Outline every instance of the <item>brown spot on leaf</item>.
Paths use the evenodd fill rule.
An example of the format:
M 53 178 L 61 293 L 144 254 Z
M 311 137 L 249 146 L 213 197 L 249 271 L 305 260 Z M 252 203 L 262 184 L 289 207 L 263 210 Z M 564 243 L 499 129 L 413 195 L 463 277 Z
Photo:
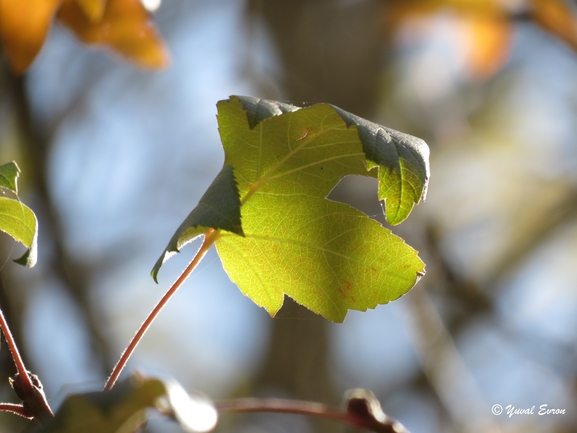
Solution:
M 296 141 L 301 141 L 305 139 L 309 134 L 312 130 L 310 127 L 306 129 L 302 136 L 297 139 Z

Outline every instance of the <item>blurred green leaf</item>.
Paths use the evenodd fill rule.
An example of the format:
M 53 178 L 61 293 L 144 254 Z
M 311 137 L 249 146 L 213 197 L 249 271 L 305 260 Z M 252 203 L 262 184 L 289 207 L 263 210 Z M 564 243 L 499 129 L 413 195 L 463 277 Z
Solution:
M 148 418 L 147 409 L 157 409 L 176 419 L 185 430 L 191 432 L 206 432 L 215 427 L 217 417 L 215 408 L 211 401 L 204 397 L 191 398 L 180 385 L 173 381 L 164 381 L 154 378 L 145 378 L 135 375 L 128 380 L 118 383 L 112 390 L 70 395 L 61 406 L 53 418 L 36 433 L 127 433 L 135 431 L 146 422 Z
M 195 237 L 211 229 L 222 230 L 215 243 L 227 274 L 246 295 L 273 315 L 281 308 L 285 294 L 317 313 L 333 321 L 343 321 L 348 309 L 365 310 L 396 299 L 406 293 L 424 273 L 424 265 L 415 251 L 377 222 L 347 205 L 325 199 L 342 178 L 348 175 L 376 176 L 379 181 L 379 197 L 386 201 L 386 215 L 390 223 L 398 224 L 406 218 L 415 204 L 425 197 L 429 173 L 427 145 L 420 139 L 374 124 L 328 104 L 319 104 L 305 108 L 248 97 L 233 97 L 218 104 L 219 129 L 225 152 L 225 166 L 198 205 L 178 229 L 151 273 L 155 278 L 163 262 Z M 242 214 L 242 228 L 238 224 L 238 214 Z
M 0 166 L 0 187 L 4 187 L 10 190 L 16 194 L 18 194 L 17 181 L 20 171 L 16 163 L 15 162 L 11 162 Z
M 55 418 L 48 423 L 39 432 L 44 433 L 87 433 L 116 432 L 123 431 L 130 432 L 134 431 L 146 421 L 146 409 L 155 405 L 155 401 L 166 394 L 165 386 L 160 380 L 154 379 L 136 380 L 132 379 L 119 383 L 110 391 L 97 392 L 69 395 L 55 414 Z

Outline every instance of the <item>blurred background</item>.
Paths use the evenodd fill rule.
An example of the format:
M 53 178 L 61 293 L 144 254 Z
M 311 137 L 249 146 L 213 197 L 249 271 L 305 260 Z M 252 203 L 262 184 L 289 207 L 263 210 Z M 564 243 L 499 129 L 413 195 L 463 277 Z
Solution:
M 577 25 L 576 2 L 556 0 L 165 0 L 154 12 L 154 20 L 171 53 L 171 65 L 163 71 L 143 70 L 104 50 L 83 45 L 66 29 L 55 22 L 37 59 L 23 76 L 14 76 L 3 59 L 0 81 L 0 163 L 16 160 L 22 169 L 20 197 L 39 217 L 39 263 L 30 271 L 10 262 L 23 252 L 7 235 L 0 236 L 0 301 L 30 370 L 39 375 L 53 408 L 69 393 L 100 389 L 120 354 L 144 318 L 191 258 L 196 246 L 188 246 L 161 269 L 159 287 L 148 274 L 175 229 L 195 205 L 222 165 L 223 155 L 216 124 L 216 102 L 236 93 L 292 102 L 328 102 L 376 122 L 424 138 L 431 147 L 431 180 L 428 197 L 401 226 L 391 228 L 417 250 L 427 265 L 427 275 L 402 299 L 363 313 L 351 311 L 343 324 L 331 324 L 289 301 L 274 319 L 258 308 L 227 279 L 214 249 L 157 319 L 129 363 L 128 371 L 162 372 L 217 400 L 249 396 L 272 396 L 313 400 L 337 406 L 345 389 L 364 387 L 373 390 L 387 414 L 400 420 L 412 433 L 459 432 L 577 432 Z M 219 431 L 267 433 L 345 431 L 343 426 L 292 415 L 223 416 Z M 346 178 L 331 195 L 333 199 L 350 203 L 384 224 L 373 178 Z M 0 347 L 0 401 L 17 401 L 6 380 L 15 370 L 6 346 Z M 1 412 L 0 433 L 22 431 L 28 422 Z M 535 407 L 533 415 L 494 415 L 491 410 L 495 404 L 523 409 Z M 179 432 L 173 424 L 152 420 L 148 432 Z M 565 414 L 538 415 L 540 405 L 565 410 Z

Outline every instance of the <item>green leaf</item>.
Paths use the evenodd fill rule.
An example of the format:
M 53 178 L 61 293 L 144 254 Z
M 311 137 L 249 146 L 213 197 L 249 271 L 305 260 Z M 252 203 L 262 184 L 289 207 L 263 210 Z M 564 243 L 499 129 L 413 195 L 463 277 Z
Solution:
M 8 189 L 17 194 L 18 193 L 17 186 L 17 179 L 19 175 L 20 171 L 16 163 L 15 162 L 11 162 L 0 166 L 0 186 Z
M 176 419 L 185 430 L 191 432 L 207 432 L 215 426 L 217 418 L 216 410 L 212 402 L 205 397 L 196 397 L 191 399 L 181 386 L 173 381 L 164 381 L 153 378 L 145 378 L 135 375 L 129 379 L 119 383 L 111 390 L 107 391 L 76 394 L 68 396 L 52 419 L 36 433 L 110 433 L 131 432 L 135 431 L 145 423 L 148 418 L 147 409 L 159 409 L 164 413 Z
M 424 273 L 424 265 L 415 251 L 377 222 L 347 205 L 330 201 L 325 198 L 341 179 L 349 174 L 377 177 L 379 181 L 379 197 L 385 200 L 387 221 L 397 224 L 406 218 L 415 204 L 425 197 L 429 174 L 427 145 L 421 140 L 367 121 L 328 104 L 319 104 L 304 108 L 248 97 L 233 97 L 218 104 L 218 123 L 225 154 L 225 167 L 235 179 L 226 181 L 229 191 L 234 184 L 239 198 L 217 207 L 224 215 L 199 223 L 197 218 L 180 226 L 153 271 L 154 277 L 167 254 L 194 236 L 209 232 L 201 227 L 221 230 L 215 243 L 226 272 L 244 293 L 274 316 L 281 307 L 286 294 L 303 305 L 333 321 L 343 321 L 348 309 L 365 310 L 396 299 L 406 293 Z M 225 227 L 224 221 L 236 221 L 239 210 L 242 217 L 242 232 Z
M 37 258 L 37 220 L 33 211 L 25 205 L 18 201 L 10 198 L 0 197 L 0 230 L 6 233 L 28 248 L 25 254 L 14 262 L 30 267 L 35 265 Z

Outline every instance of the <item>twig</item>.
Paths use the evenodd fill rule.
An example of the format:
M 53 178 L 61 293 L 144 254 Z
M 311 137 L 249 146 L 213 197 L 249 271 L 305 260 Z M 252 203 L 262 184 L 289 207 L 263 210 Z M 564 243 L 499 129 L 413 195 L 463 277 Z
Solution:
M 219 413 L 266 412 L 287 413 L 305 415 L 328 419 L 348 424 L 358 428 L 364 428 L 381 433 L 409 433 L 400 423 L 381 412 L 380 414 L 375 414 L 370 411 L 359 410 L 357 405 L 353 406 L 349 403 L 353 400 L 349 400 L 348 411 L 344 412 L 339 410 L 333 409 L 321 403 L 305 401 L 280 399 L 281 398 L 246 398 L 216 403 L 215 405 Z
M 475 380 L 466 365 L 459 352 L 455 343 L 428 295 L 424 290 L 412 291 L 407 298 L 410 316 L 406 319 L 411 321 L 412 335 L 416 352 L 424 372 L 433 388 L 450 415 L 458 430 L 467 431 L 482 431 L 496 433 L 501 431 L 499 426 L 486 415 L 489 411 Z M 466 395 L 465 399 L 454 396 Z
M 7 78 L 12 89 L 13 101 L 19 127 L 22 145 L 25 152 L 26 160 L 31 164 L 30 175 L 31 185 L 39 199 L 38 206 L 42 215 L 42 224 L 45 234 L 49 234 L 54 245 L 54 251 L 51 269 L 54 274 L 63 284 L 63 288 L 70 294 L 71 298 L 83 313 L 79 316 L 84 323 L 88 331 L 93 352 L 101 359 L 92 358 L 99 364 L 99 368 L 104 376 L 109 371 L 111 362 L 111 350 L 107 340 L 102 330 L 101 320 L 93 302 L 89 298 L 89 286 L 96 267 L 92 261 L 90 267 L 84 265 L 81 260 L 71 254 L 65 243 L 65 231 L 60 213 L 49 189 L 49 177 L 47 171 L 47 164 L 52 137 L 56 134 L 56 124 L 48 131 L 44 131 L 35 124 L 28 94 L 26 88 L 27 75 L 18 77 L 7 71 Z M 82 98 L 85 92 L 82 92 L 62 116 L 61 121 L 83 102 Z
M 267 412 L 286 413 L 308 415 L 331 419 L 355 425 L 354 421 L 349 414 L 329 408 L 323 404 L 314 402 L 281 399 L 279 398 L 246 398 L 216 403 L 216 408 L 219 413 L 250 412 Z
M 13 405 L 9 403 L 3 403 L 7 410 L 25 417 L 43 419 L 53 414 L 44 394 L 41 384 L 37 377 L 28 371 L 25 366 L 2 310 L 0 308 L 0 325 L 18 372 L 13 380 L 11 380 L 11 384 L 16 394 L 23 402 L 21 411 L 17 405 Z

